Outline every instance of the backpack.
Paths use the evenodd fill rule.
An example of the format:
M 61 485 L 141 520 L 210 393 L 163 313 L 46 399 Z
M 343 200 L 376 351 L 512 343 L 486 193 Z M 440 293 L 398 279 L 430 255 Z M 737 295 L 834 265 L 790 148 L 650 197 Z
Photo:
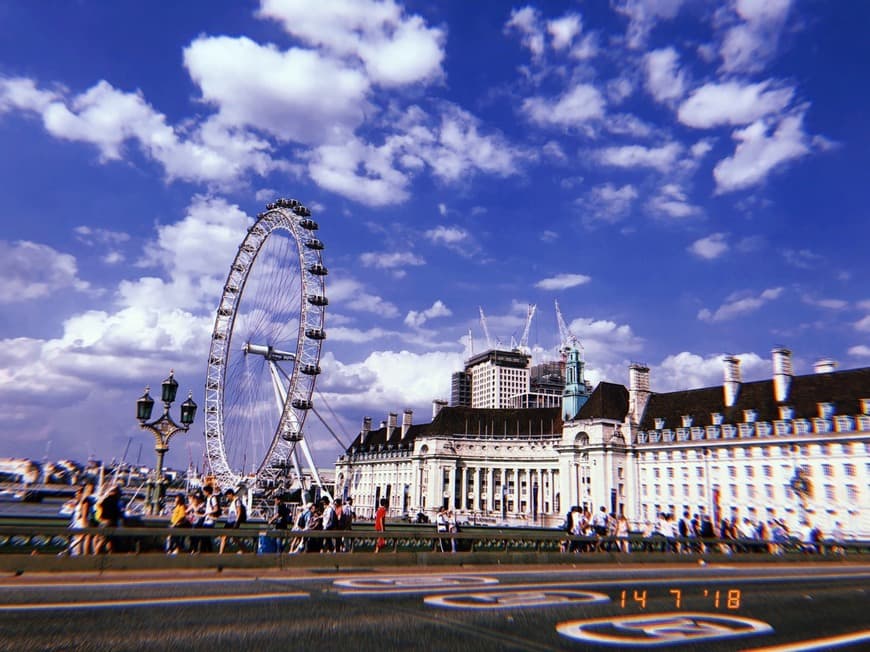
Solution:
M 222 509 L 220 501 L 218 497 L 213 495 L 208 498 L 207 505 L 207 512 L 215 519 L 221 518 L 222 513 Z
M 237 508 L 237 523 L 240 524 L 247 522 L 247 509 L 245 505 L 242 501 L 238 501 Z

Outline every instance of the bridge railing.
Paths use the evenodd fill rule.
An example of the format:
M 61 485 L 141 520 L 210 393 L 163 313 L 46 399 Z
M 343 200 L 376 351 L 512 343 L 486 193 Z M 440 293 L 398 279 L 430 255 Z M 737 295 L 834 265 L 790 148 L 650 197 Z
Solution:
M 136 553 L 166 553 L 173 540 L 181 551 L 197 550 L 204 539 L 212 543 L 205 548 L 217 550 L 221 538 L 228 537 L 227 550 L 269 553 L 328 549 L 343 552 L 373 552 L 377 546 L 383 552 L 530 552 L 575 554 L 616 553 L 646 554 L 655 553 L 692 554 L 742 554 L 775 555 L 790 553 L 829 555 L 862 555 L 870 553 L 870 541 L 853 539 L 841 541 L 826 540 L 819 544 L 807 545 L 795 539 L 779 542 L 750 539 L 712 539 L 648 537 L 633 535 L 626 537 L 594 537 L 572 536 L 553 530 L 520 530 L 484 528 L 453 533 L 434 532 L 426 528 L 396 526 L 383 533 L 368 529 L 316 531 L 274 530 L 250 522 L 240 529 L 208 528 L 130 527 L 73 529 L 55 525 L 0 525 L 0 554 L 67 554 L 75 543 L 107 537 L 112 543 L 113 552 Z

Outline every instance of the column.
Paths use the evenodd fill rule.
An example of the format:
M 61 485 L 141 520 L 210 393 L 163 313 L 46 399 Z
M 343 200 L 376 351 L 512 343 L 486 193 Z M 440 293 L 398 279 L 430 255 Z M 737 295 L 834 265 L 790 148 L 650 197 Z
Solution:
M 494 489 L 495 469 L 491 465 L 488 469 L 489 478 L 488 487 L 487 512 L 488 510 L 490 512 L 494 510 Z
M 469 469 L 466 467 L 461 467 L 459 470 L 461 474 L 461 499 L 459 507 L 461 510 L 465 510 L 467 505 L 468 483 L 468 477 Z

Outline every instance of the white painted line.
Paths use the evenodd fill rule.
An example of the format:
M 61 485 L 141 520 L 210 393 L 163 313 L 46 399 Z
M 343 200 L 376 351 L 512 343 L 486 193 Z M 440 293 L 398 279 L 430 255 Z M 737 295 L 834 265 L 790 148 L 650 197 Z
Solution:
M 43 582 L 0 584 L 0 589 L 44 589 L 48 588 L 89 589 L 105 587 L 146 586 L 157 586 L 166 585 L 177 586 L 181 580 L 185 585 L 202 584 L 237 583 L 247 583 L 259 581 L 263 578 L 240 577 L 236 578 L 226 577 L 204 578 L 200 579 L 191 577 L 174 577 L 160 580 L 104 580 L 88 581 L 84 580 L 63 582 Z
M 866 642 L 870 641 L 870 630 L 865 630 L 859 632 L 823 638 L 808 640 L 762 648 L 755 648 L 749 652 L 800 652 L 823 649 L 828 649 L 850 644 Z
M 299 592 L 281 592 L 276 593 L 241 594 L 235 595 L 214 595 L 126 600 L 111 600 L 76 602 L 35 603 L 0 605 L 0 613 L 7 612 L 59 610 L 80 610 L 109 608 L 148 607 L 165 606 L 169 605 L 210 604 L 218 602 L 244 602 L 283 599 L 309 598 L 309 593 Z

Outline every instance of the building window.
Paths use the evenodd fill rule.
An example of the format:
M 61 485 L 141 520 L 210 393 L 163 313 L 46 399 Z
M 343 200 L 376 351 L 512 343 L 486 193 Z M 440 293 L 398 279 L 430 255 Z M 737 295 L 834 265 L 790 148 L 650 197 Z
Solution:
M 847 485 L 846 488 L 847 496 L 849 503 L 857 504 L 858 500 L 858 490 L 856 485 Z
M 855 464 L 844 464 L 843 468 L 844 474 L 848 477 L 854 477 L 856 474 Z
M 737 470 L 735 466 L 729 466 L 728 468 L 729 476 L 730 478 L 735 479 L 737 476 Z
M 730 484 L 729 486 L 730 492 L 730 496 L 733 500 L 737 498 L 737 485 L 735 484 Z
M 822 465 L 823 475 L 826 477 L 832 477 L 833 475 L 833 466 L 830 464 L 824 464 Z
M 755 477 L 754 476 L 754 467 L 748 465 L 744 467 L 744 469 L 746 477 L 751 478 Z
M 658 468 L 654 468 L 653 470 L 653 474 L 655 479 L 659 479 L 660 477 L 660 469 Z
M 700 467 L 696 467 L 696 472 L 697 476 L 699 479 L 704 477 L 704 471 L 703 467 L 698 466 Z
M 764 476 L 768 478 L 772 477 L 772 467 L 769 465 L 764 465 L 763 468 L 763 472 Z
M 750 484 L 747 488 L 747 494 L 749 499 L 755 499 L 756 495 L 756 490 L 754 486 Z
M 765 487 L 766 493 L 766 497 L 769 499 L 774 499 L 775 495 L 774 493 L 774 489 L 773 485 L 769 484 L 768 483 Z
M 826 500 L 831 501 L 836 501 L 835 489 L 833 485 L 825 485 L 825 492 Z
M 670 479 L 674 478 L 674 471 L 673 467 L 668 467 L 667 470 L 667 475 Z

